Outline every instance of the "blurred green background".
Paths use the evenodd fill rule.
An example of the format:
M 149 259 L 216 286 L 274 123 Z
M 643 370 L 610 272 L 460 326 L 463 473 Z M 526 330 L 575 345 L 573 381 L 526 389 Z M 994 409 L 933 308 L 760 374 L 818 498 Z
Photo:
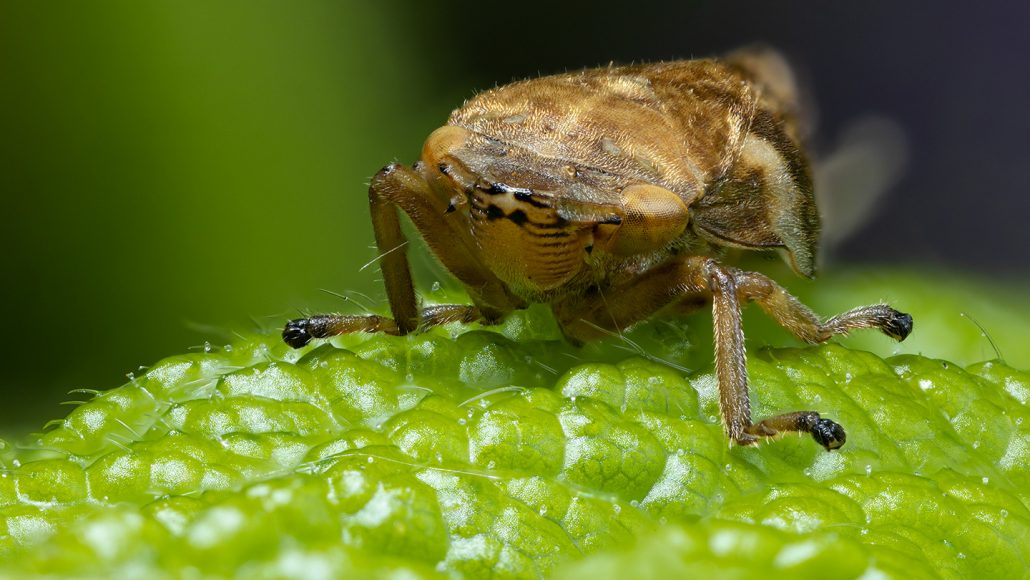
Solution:
M 53 406 L 70 388 L 115 386 L 140 365 L 209 340 L 219 345 L 233 328 L 277 327 L 302 306 L 317 310 L 341 307 L 340 300 L 317 291 L 322 288 L 376 293 L 375 272 L 356 270 L 373 256 L 365 186 L 370 175 L 392 159 L 413 160 L 425 136 L 467 92 L 472 83 L 418 66 L 423 48 L 409 31 L 415 23 L 396 18 L 402 7 L 360 2 L 102 2 L 4 3 L 0 18 L 0 53 L 3 59 L 4 209 L 5 334 L 0 388 L 7 394 L 0 416 L 6 431 L 16 422 L 35 427 L 46 417 L 65 412 Z
M 1025 121 L 1000 114 L 1024 94 L 1005 84 L 992 94 L 993 105 L 969 111 L 969 100 L 945 87 L 932 95 L 917 85 L 947 64 L 961 75 L 981 75 L 982 62 L 1000 69 L 1010 65 L 1009 36 L 988 28 L 982 35 L 994 44 L 945 36 L 942 25 L 964 29 L 970 15 L 867 3 L 859 14 L 809 1 L 788 8 L 697 2 L 594 3 L 582 6 L 537 2 L 488 6 L 478 2 L 182 1 L 2 2 L 0 6 L 0 177 L 3 309 L 0 432 L 23 432 L 65 412 L 56 406 L 71 388 L 113 388 L 129 373 L 168 354 L 229 341 L 232 331 L 277 327 L 303 310 L 316 311 L 355 308 L 321 289 L 356 292 L 360 302 L 383 305 L 376 269 L 358 270 L 375 255 L 367 213 L 367 178 L 389 161 L 413 162 L 425 136 L 473 91 L 521 77 L 607 63 L 716 54 L 749 42 L 765 41 L 784 49 L 809 73 L 827 134 L 833 135 L 848 118 L 872 110 L 897 118 L 914 137 L 912 174 L 871 225 L 842 251 L 845 261 L 880 257 L 901 263 L 930 262 L 992 274 L 1026 275 L 1026 230 L 984 223 L 978 215 L 1025 216 L 1026 197 L 1012 189 L 1026 151 Z M 946 45 L 1000 56 L 944 62 L 934 53 Z M 994 134 L 982 147 L 951 146 L 969 142 L 965 130 Z M 989 22 L 1013 23 L 1011 15 L 989 13 Z M 980 196 L 977 204 L 965 204 L 964 187 Z M 1023 247 L 1008 258 L 998 252 Z M 956 80 L 954 91 L 970 89 Z

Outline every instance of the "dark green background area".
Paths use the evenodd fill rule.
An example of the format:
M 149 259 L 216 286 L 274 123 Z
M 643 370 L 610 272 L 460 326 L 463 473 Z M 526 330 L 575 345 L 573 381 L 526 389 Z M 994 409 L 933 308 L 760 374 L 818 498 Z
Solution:
M 490 7 L 481 2 L 135 2 L 0 2 L 0 305 L 5 332 L 0 333 L 0 432 L 21 432 L 64 412 L 55 406 L 69 389 L 116 387 L 126 374 L 171 352 L 229 342 L 233 329 L 274 328 L 300 310 L 357 309 L 318 289 L 358 292 L 358 302 L 382 306 L 377 269 L 358 270 L 375 255 L 366 207 L 366 180 L 386 162 L 415 160 L 423 138 L 473 91 L 521 77 L 599 64 L 714 54 L 757 40 L 784 48 L 811 77 L 826 134 L 833 135 L 848 118 L 873 110 L 897 119 L 912 136 L 915 151 L 910 176 L 872 224 L 841 251 L 846 259 L 949 263 L 957 269 L 1026 274 L 1026 229 L 1003 225 L 1004 217 L 1027 215 L 1015 170 L 1026 157 L 1025 120 L 1003 116 L 1026 90 L 1001 76 L 1013 55 L 1010 15 L 933 12 L 866 3 L 861 13 L 819 11 L 815 1 L 788 8 L 698 2 L 568 5 L 528 2 Z M 980 39 L 943 34 L 950 29 L 979 29 Z M 425 283 L 443 276 L 424 258 Z M 928 94 L 927 81 L 950 78 Z M 965 55 L 949 62 L 945 48 Z
M 318 309 L 341 307 L 339 300 L 320 293 L 317 288 L 376 292 L 375 271 L 357 272 L 372 256 L 365 187 L 368 177 L 389 160 L 415 158 L 423 136 L 439 123 L 473 83 L 435 78 L 424 66 L 409 22 L 398 23 L 395 8 L 355 2 L 102 2 L 5 4 L 0 15 L 0 53 L 3 59 L 3 172 L 4 320 L 2 389 L 21 404 L 0 409 L 3 430 L 22 420 L 35 425 L 62 410 L 52 406 L 69 388 L 114 386 L 139 365 L 208 340 L 227 342 L 231 329 L 276 326 L 302 306 Z

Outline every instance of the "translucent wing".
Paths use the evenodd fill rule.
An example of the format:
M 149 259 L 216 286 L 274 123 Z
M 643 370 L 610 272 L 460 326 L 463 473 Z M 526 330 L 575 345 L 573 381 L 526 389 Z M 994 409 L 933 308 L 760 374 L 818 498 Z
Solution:
M 872 217 L 886 194 L 899 180 L 907 163 L 908 153 L 907 139 L 901 127 L 892 121 L 881 117 L 866 117 L 854 123 L 843 132 L 833 153 L 815 164 L 814 178 L 816 195 L 823 219 L 823 243 L 831 249 L 850 237 Z

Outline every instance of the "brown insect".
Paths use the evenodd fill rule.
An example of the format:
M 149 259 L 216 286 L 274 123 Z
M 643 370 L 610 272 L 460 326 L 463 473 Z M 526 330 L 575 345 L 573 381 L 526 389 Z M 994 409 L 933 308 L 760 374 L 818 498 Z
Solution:
M 787 431 L 808 432 L 829 451 L 846 442 L 843 427 L 813 411 L 798 411 L 751 421 L 740 302 L 754 301 L 777 322 L 805 342 L 817 343 L 858 328 L 875 328 L 900 341 L 911 332 L 912 318 L 883 304 L 859 307 L 824 321 L 768 277 L 721 264 L 724 249 L 778 250 L 797 274 L 814 276 L 819 225 L 808 162 L 802 152 L 794 108 L 794 89 L 775 53 L 748 50 L 726 58 L 601 68 L 513 83 L 477 95 L 452 113 L 446 125 L 433 132 L 424 143 L 420 161 L 411 167 L 394 163 L 377 172 L 369 189 L 371 215 L 392 317 L 329 314 L 289 321 L 282 335 L 290 346 L 301 347 L 313 339 L 353 332 L 381 332 L 400 335 L 451 322 L 495 323 L 531 303 L 548 303 L 566 336 L 575 343 L 601 338 L 668 310 L 692 310 L 710 302 L 714 312 L 715 358 L 723 422 L 729 438 L 746 446 Z M 466 288 L 473 305 L 440 305 L 418 308 L 398 213 L 406 213 L 435 256 Z

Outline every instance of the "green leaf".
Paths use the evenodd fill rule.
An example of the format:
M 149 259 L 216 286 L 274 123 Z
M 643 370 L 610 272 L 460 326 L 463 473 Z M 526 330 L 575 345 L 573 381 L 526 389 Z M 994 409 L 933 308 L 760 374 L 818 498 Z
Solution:
M 348 336 L 294 352 L 273 336 L 251 336 L 219 349 L 167 358 L 124 385 L 96 396 L 21 445 L 0 447 L 7 468 L 0 479 L 0 571 L 9 575 L 325 577 L 386 575 L 500 577 L 686 576 L 752 577 L 771 573 L 786 577 L 916 577 L 1021 576 L 1030 562 L 1030 436 L 1027 406 L 1030 376 L 997 360 L 965 366 L 912 354 L 882 357 L 833 344 L 809 348 L 756 348 L 756 332 L 749 333 L 754 416 L 813 408 L 846 426 L 849 441 L 840 451 L 827 453 L 811 439 L 792 436 L 755 448 L 730 447 L 721 427 L 711 357 L 703 332 L 671 320 L 656 320 L 614 340 L 576 348 L 565 343 L 545 310 L 534 307 L 494 329 L 449 327 L 410 337 Z M 676 367 L 683 362 L 706 365 L 690 373 Z

